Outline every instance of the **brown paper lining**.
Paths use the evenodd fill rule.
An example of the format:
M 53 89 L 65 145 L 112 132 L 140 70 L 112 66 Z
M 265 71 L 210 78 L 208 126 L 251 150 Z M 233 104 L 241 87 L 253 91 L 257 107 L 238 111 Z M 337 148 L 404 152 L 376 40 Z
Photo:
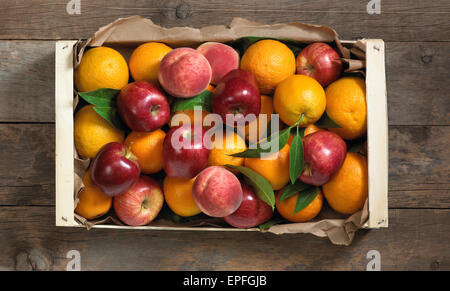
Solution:
M 153 41 L 163 42 L 173 47 L 188 46 L 195 46 L 206 41 L 226 42 L 247 36 L 269 37 L 294 40 L 306 43 L 317 42 L 325 42 L 334 43 L 347 67 L 345 72 L 364 73 L 365 63 L 364 43 L 358 42 L 349 48 L 349 45 L 343 46 L 340 41 L 336 32 L 330 27 L 300 23 L 273 24 L 269 25 L 259 23 L 236 17 L 229 26 L 217 25 L 200 28 L 182 27 L 165 28 L 154 24 L 151 20 L 136 16 L 121 18 L 99 29 L 94 36 L 86 41 L 79 41 L 75 46 L 74 63 L 77 68 L 86 47 L 107 45 L 112 47 L 117 46 L 136 46 L 142 43 Z M 278 234 L 297 233 L 310 233 L 320 237 L 328 237 L 333 244 L 344 245 L 349 245 L 353 239 L 356 231 L 368 220 L 368 202 L 366 201 L 364 208 L 360 211 L 347 218 L 334 218 L 332 213 L 329 217 L 321 213 L 320 220 L 304 223 L 291 223 L 272 226 L 267 232 Z M 76 208 L 78 192 L 83 188 L 82 178 L 89 165 L 89 160 L 80 159 L 75 151 L 75 185 L 74 194 Z M 162 218 L 152 222 L 151 226 L 209 226 L 220 227 L 220 224 L 210 220 L 200 220 L 182 224 L 178 224 L 166 219 Z M 88 229 L 97 224 L 111 223 L 118 225 L 124 225 L 111 215 L 99 220 L 89 221 L 75 213 L 75 218 Z

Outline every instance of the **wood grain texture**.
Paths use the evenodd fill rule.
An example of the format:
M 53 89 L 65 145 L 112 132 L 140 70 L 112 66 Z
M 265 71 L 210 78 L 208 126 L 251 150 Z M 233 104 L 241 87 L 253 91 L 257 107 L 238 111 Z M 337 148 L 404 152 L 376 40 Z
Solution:
M 450 238 L 450 210 L 389 210 L 390 227 L 386 229 L 365 231 L 359 231 L 351 247 L 331 245 L 327 238 L 317 238 L 311 235 L 296 234 L 279 236 L 267 233 L 249 233 L 183 232 L 148 231 L 118 231 L 95 229 L 88 231 L 81 229 L 58 228 L 54 226 L 54 209 L 50 207 L 2 207 L 0 214 L 0 237 L 5 238 L 0 241 L 0 268 L 15 268 L 26 269 L 31 267 L 21 256 L 33 256 L 32 262 L 42 269 L 64 270 L 69 261 L 66 257 L 68 250 L 78 250 L 81 254 L 81 270 L 274 270 L 365 270 L 368 261 L 365 256 L 369 250 L 378 250 L 381 255 L 381 270 L 450 270 L 450 246 L 447 242 Z M 20 216 L 16 213 L 27 213 Z
M 386 64 L 389 125 L 450 125 L 450 83 L 448 82 L 450 62 L 448 55 L 450 48 L 450 43 L 418 42 L 391 42 L 386 44 Z M 0 48 L 0 111 L 0 122 L 54 122 L 54 41 L 0 41 Z
M 54 94 L 55 83 L 54 79 L 55 63 L 55 56 L 54 52 L 55 42 L 51 41 L 0 41 L 0 121 L 7 122 L 54 122 L 55 118 L 55 110 Z
M 429 43 L 422 42 L 390 43 L 386 43 L 386 66 L 387 82 L 388 104 L 389 124 L 396 125 L 450 125 L 450 83 L 447 81 L 450 77 L 449 66 L 450 68 L 450 58 L 448 53 L 450 50 L 450 43 L 443 42 Z
M 0 149 L 0 185 L 0 205 L 54 205 L 55 177 L 55 165 L 54 152 L 55 132 L 53 124 L 0 124 L 0 134 L 1 138 Z
M 343 0 L 339 1 L 313 0 L 294 1 L 188 0 L 149 1 L 133 0 L 81 0 L 81 15 L 67 15 L 66 8 L 67 0 L 1 0 L 0 5 L 0 246 L 0 270 L 65 270 L 67 262 L 66 255 L 69 250 L 80 250 L 82 270 L 361 270 L 365 270 L 367 262 L 366 255 L 369 250 L 379 250 L 382 270 L 450 270 L 450 195 L 450 151 L 448 145 L 450 138 L 449 58 L 450 44 L 450 2 L 446 0 L 424 1 L 409 0 L 381 1 L 381 15 L 368 15 L 366 8 L 368 1 Z M 386 60 L 389 125 L 389 228 L 380 230 L 360 230 L 350 248 L 332 245 L 328 240 L 300 234 L 279 236 L 259 233 L 238 233 L 93 230 L 55 227 L 54 92 L 54 40 L 88 38 L 100 27 L 118 18 L 141 14 L 163 27 L 188 26 L 201 27 L 214 24 L 228 24 L 235 16 L 265 23 L 297 21 L 332 26 L 342 39 L 381 38 L 386 41 Z
M 450 126 L 390 126 L 389 133 L 389 156 L 389 208 L 450 208 L 450 200 L 448 199 L 450 191 L 450 150 L 447 143 L 450 138 Z M 54 205 L 54 133 L 54 124 L 0 124 L 0 134 L 3 138 L 0 144 L 0 160 L 5 162 L 0 164 L 0 205 Z
M 151 19 L 157 24 L 170 27 L 190 25 L 196 27 L 217 24 L 229 24 L 234 17 L 242 17 L 265 23 L 298 21 L 332 26 L 344 39 L 371 38 L 382 38 L 386 41 L 450 41 L 450 6 L 448 1 L 441 0 L 430 3 L 423 1 L 405 0 L 393 1 L 382 1 L 380 14 L 369 15 L 366 8 L 368 1 L 329 1 L 321 0 L 289 1 L 285 0 L 275 1 L 227 1 L 222 0 L 206 1 L 174 0 L 162 1 L 117 0 L 113 1 L 93 0 L 81 0 L 81 15 L 69 15 L 66 11 L 67 0 L 52 1 L 48 0 L 2 0 L 0 6 L 0 39 L 69 39 L 86 38 L 93 34 L 99 26 L 105 25 L 120 17 L 139 15 Z

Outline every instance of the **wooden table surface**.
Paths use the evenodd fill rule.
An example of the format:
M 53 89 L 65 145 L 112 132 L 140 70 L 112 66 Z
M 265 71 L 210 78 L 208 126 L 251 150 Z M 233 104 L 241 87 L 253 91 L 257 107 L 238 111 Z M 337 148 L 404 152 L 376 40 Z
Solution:
M 409 0 L 381 1 L 381 14 L 369 15 L 366 10 L 367 1 L 346 0 L 336 1 L 317 0 L 295 1 L 277 0 L 252 1 L 223 0 L 205 1 L 177 0 L 163 1 L 113 0 L 81 0 L 81 15 L 69 15 L 66 11 L 67 0 L 1 0 L 0 8 L 0 270 L 52 269 L 65 271 L 68 261 L 67 254 L 71 249 L 81 252 L 81 270 L 365 270 L 368 262 L 367 251 L 376 250 L 381 254 L 381 270 L 450 270 L 450 199 L 449 195 L 450 133 L 450 2 L 446 0 L 423 1 Z M 55 227 L 54 45 L 56 40 L 88 38 L 100 27 L 120 18 L 132 15 L 142 15 L 163 26 L 189 26 L 200 27 L 213 24 L 227 24 L 237 16 L 265 23 L 296 21 L 333 26 L 342 39 L 381 38 L 386 42 L 386 58 L 389 122 L 389 229 L 358 231 L 351 247 L 332 245 L 328 240 L 310 235 L 281 235 L 249 233 L 85 230 Z

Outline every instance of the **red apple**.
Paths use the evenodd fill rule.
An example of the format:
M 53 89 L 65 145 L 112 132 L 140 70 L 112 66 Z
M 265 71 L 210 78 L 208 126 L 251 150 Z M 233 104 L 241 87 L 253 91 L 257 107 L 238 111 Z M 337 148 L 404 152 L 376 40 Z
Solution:
M 193 197 L 196 204 L 202 212 L 209 216 L 216 217 L 224 217 L 230 215 L 238 209 L 242 201 L 243 195 L 241 184 L 235 175 L 231 172 L 223 167 L 217 166 L 211 166 L 202 171 L 195 180 L 193 186 Z
M 157 181 L 147 176 L 142 175 L 134 185 L 134 186 L 129 189 L 125 192 L 113 198 L 113 205 L 115 212 L 120 220 L 126 224 L 132 226 L 141 226 L 146 225 L 155 219 L 159 213 L 164 203 L 164 198 L 162 190 Z
M 309 76 L 317 80 L 322 86 L 326 86 L 338 78 L 342 71 L 342 63 L 339 55 L 332 47 L 325 43 L 313 43 L 305 47 L 299 54 L 296 61 L 297 69 L 297 74 L 301 74 Z
M 136 158 L 128 148 L 121 144 L 116 142 L 112 142 L 107 144 L 99 151 L 92 164 L 90 173 L 92 181 L 106 194 L 110 196 L 114 196 L 126 191 L 134 185 L 138 179 L 140 174 L 140 168 Z
M 225 221 L 232 226 L 239 228 L 250 228 L 258 225 L 265 222 L 271 218 L 273 214 L 272 208 L 266 203 L 259 198 L 255 193 L 252 187 L 245 183 L 246 182 L 241 181 L 241 185 L 243 193 L 242 201 L 239 207 L 235 212 L 228 216 L 224 217 Z
M 233 120 L 227 120 L 226 115 L 228 114 L 235 115 L 235 122 L 242 122 L 247 115 L 252 114 L 256 116 L 260 113 L 261 103 L 261 98 L 256 79 L 250 72 L 236 69 L 231 71 L 223 77 L 215 89 L 212 99 L 212 111 L 222 117 L 223 122 L 231 126 L 235 126 Z
M 321 130 L 303 137 L 305 167 L 299 178 L 303 183 L 320 186 L 328 182 L 331 177 L 342 165 L 346 156 L 347 148 L 345 141 L 338 135 L 332 132 L 324 130 Z
M 165 95 L 157 86 L 144 81 L 140 81 L 129 84 L 123 88 L 121 90 L 117 98 L 117 106 L 119 114 L 124 122 L 133 130 L 141 132 L 149 132 L 160 128 L 169 121 L 170 113 L 170 107 Z
M 164 170 L 169 177 L 188 178 L 193 178 L 202 170 L 207 167 L 208 159 L 211 146 L 208 138 L 205 138 L 206 131 L 202 126 L 186 124 L 170 129 L 165 137 L 163 145 L 163 150 Z

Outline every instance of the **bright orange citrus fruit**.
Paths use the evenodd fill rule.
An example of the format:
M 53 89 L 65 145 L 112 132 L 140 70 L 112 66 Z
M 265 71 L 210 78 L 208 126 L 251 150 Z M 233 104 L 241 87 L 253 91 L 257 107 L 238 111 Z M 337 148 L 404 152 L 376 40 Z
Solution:
M 274 91 L 276 86 L 288 77 L 294 74 L 296 70 L 296 61 L 293 52 L 284 44 L 278 40 L 264 39 L 253 44 L 247 49 L 242 57 L 240 67 L 243 70 L 253 73 L 257 80 L 261 94 L 272 94 Z
M 292 222 L 305 222 L 310 220 L 316 217 L 320 212 L 322 208 L 323 202 L 323 195 L 320 191 L 319 193 L 310 204 L 303 209 L 299 211 L 294 214 L 295 206 L 298 198 L 298 194 L 293 195 L 285 199 L 280 203 L 279 202 L 282 192 L 283 191 L 278 191 L 276 195 L 276 207 L 281 216 L 288 220 Z
M 342 166 L 332 177 L 330 181 L 323 186 L 323 191 L 326 199 L 331 208 L 340 213 L 345 214 L 353 214 L 362 208 L 368 196 L 368 166 L 366 157 L 356 153 L 348 152 Z
M 92 181 L 89 174 L 88 170 L 83 177 L 84 189 L 83 187 L 78 196 L 79 200 L 75 210 L 76 213 L 89 220 L 97 218 L 107 213 L 110 209 L 112 205 L 112 197 L 109 196 L 103 193 Z
M 178 178 L 166 176 L 163 183 L 163 189 L 165 200 L 168 205 L 172 211 L 178 215 L 185 217 L 193 216 L 199 214 L 201 211 L 196 204 L 193 198 L 192 189 L 193 184 L 195 180 L 195 177 L 191 179 L 182 178 Z
M 166 134 L 162 129 L 158 129 L 151 132 L 139 132 L 133 131 L 129 134 L 125 140 L 125 146 L 130 147 L 132 152 L 136 157 L 140 166 L 142 173 L 147 174 L 153 174 L 158 172 L 162 170 L 163 166 L 163 142 Z
M 313 124 L 308 125 L 305 129 L 304 136 L 306 136 L 310 134 L 312 134 L 320 130 L 322 130 L 322 129 Z
M 209 155 L 208 162 L 208 166 L 222 166 L 226 165 L 241 166 L 244 164 L 244 158 L 230 156 L 233 154 L 239 153 L 245 151 L 247 148 L 246 144 L 242 137 L 232 131 L 227 131 L 222 135 L 222 140 L 213 138 L 212 143 L 212 148 Z
M 326 89 L 326 94 L 327 102 L 326 111 L 328 116 L 343 128 L 330 128 L 329 130 L 338 134 L 343 138 L 349 140 L 360 138 L 366 134 L 367 128 L 366 91 L 364 79 L 357 77 L 344 77 L 330 84 Z
M 277 86 L 274 96 L 274 106 L 275 110 L 279 115 L 281 120 L 288 125 L 293 125 L 301 119 L 300 126 L 305 126 L 314 123 L 320 119 L 324 112 L 326 107 L 326 99 L 325 92 L 320 84 L 314 79 L 305 75 L 293 75 L 286 79 Z
M 111 142 L 117 142 L 122 143 L 125 135 L 124 132 L 117 129 L 107 121 L 100 116 L 94 109 L 94 105 L 86 105 L 77 112 L 74 119 L 74 138 L 75 146 L 80 157 L 85 158 L 94 158 L 103 146 Z
M 294 136 L 290 135 L 289 141 L 279 152 L 271 154 L 264 159 L 262 158 L 245 158 L 244 165 L 262 176 L 268 180 L 274 190 L 278 190 L 282 188 L 290 181 L 289 170 L 289 156 L 290 146 L 292 142 L 293 137 Z
M 122 88 L 128 83 L 129 78 L 129 74 L 127 62 L 119 52 L 109 47 L 96 47 L 85 52 L 78 67 L 74 73 L 74 77 L 76 88 L 81 92 L 88 92 L 103 88 L 108 88 L 120 90 Z
M 161 61 L 167 53 L 173 50 L 168 46 L 162 43 L 156 42 L 149 42 L 141 45 L 135 49 L 130 57 L 129 62 L 130 73 L 135 81 L 141 81 L 143 80 L 155 84 L 158 82 L 158 76 L 159 66 Z

